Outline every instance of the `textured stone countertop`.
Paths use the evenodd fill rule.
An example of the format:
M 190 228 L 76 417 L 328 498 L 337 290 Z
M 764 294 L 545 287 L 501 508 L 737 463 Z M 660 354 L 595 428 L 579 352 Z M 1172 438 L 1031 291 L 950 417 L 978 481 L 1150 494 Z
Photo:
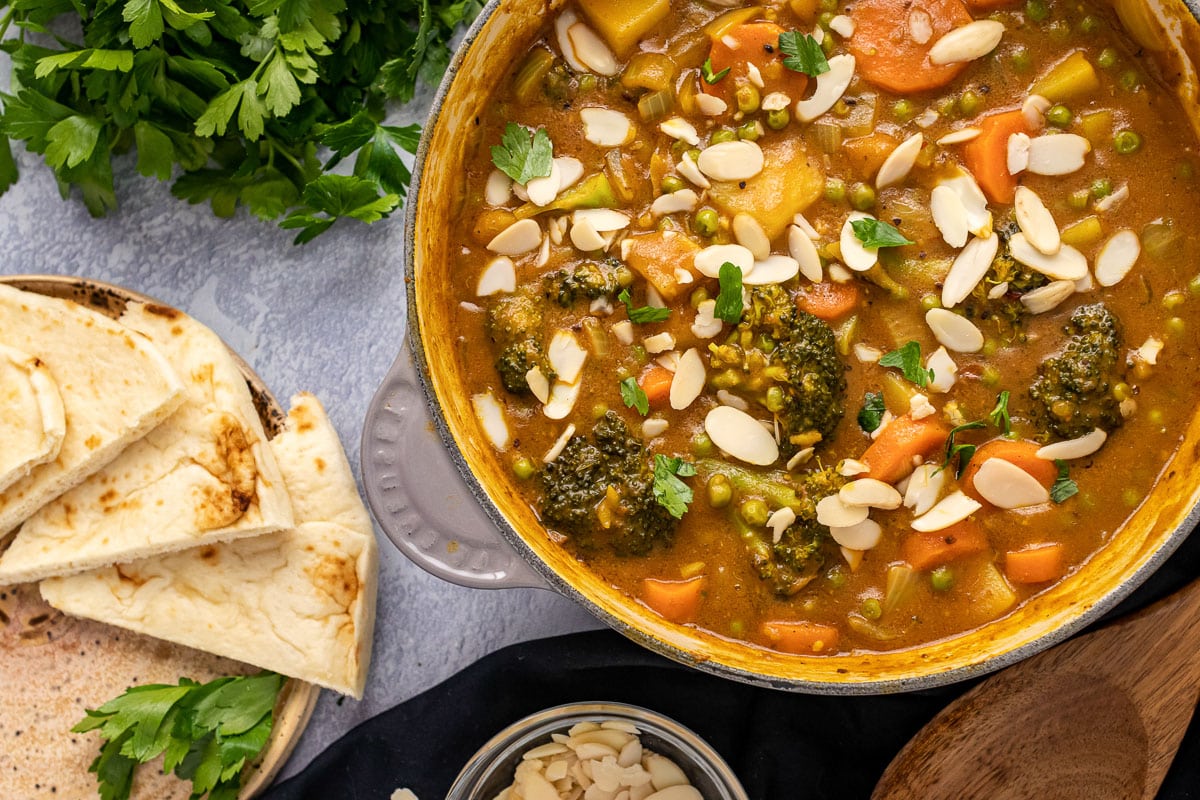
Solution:
M 325 403 L 358 474 L 360 441 L 367 405 L 399 349 L 406 327 L 401 256 L 404 235 L 401 216 L 370 226 L 342 223 L 307 246 L 293 247 L 290 233 L 240 214 L 232 220 L 216 219 L 207 206 L 191 206 L 170 196 L 167 186 L 137 175 L 130 158 L 117 163 L 118 210 L 105 219 L 92 220 L 80 202 L 61 200 L 50 170 L 17 145 L 22 178 L 0 201 L 0 274 L 72 274 L 109 281 L 152 296 L 186 311 L 211 327 L 255 369 L 282 402 L 298 391 L 311 390 Z M 444 582 L 413 566 L 379 533 L 381 556 L 378 616 L 371 673 L 364 700 L 358 703 L 323 691 L 311 724 L 283 773 L 291 775 L 352 726 L 440 682 L 487 653 L 512 643 L 597 626 L 598 622 L 571 601 L 545 590 L 468 590 Z M 418 119 L 428 104 L 428 95 L 406 108 L 400 123 Z

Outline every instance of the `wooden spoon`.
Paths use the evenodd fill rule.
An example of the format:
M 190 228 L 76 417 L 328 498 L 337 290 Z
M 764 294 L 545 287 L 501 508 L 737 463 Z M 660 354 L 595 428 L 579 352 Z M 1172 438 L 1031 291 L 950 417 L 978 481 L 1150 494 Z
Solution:
M 1180 744 L 1200 695 L 1200 580 L 1142 612 L 1030 658 L 995 675 L 956 700 L 920 730 L 890 764 L 872 793 L 872 800 L 969 800 L 976 798 L 991 800 L 1121 800 L 1153 800 Z

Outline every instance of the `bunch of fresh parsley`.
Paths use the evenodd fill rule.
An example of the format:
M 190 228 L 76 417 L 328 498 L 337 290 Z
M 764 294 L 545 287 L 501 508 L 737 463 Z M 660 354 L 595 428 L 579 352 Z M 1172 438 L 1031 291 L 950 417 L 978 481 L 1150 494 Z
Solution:
M 91 214 L 100 217 L 115 207 L 112 158 L 135 149 L 139 173 L 173 182 L 172 194 L 191 203 L 209 202 L 217 216 L 231 216 L 240 204 L 264 221 L 282 218 L 281 226 L 300 230 L 295 242 L 307 242 L 343 217 L 374 223 L 399 207 L 411 176 L 398 151 L 414 152 L 420 128 L 383 125 L 386 102 L 411 100 L 418 80 L 435 81 L 449 62 L 448 40 L 457 26 L 472 19 L 482 7 L 478 0 L 127 0 L 0 0 L 0 46 L 12 62 L 11 93 L 0 95 L 0 194 L 18 179 L 10 142 L 21 141 L 53 168 L 64 198 L 76 188 Z M 334 175 L 328 170 L 355 154 L 353 175 Z
M 106 741 L 89 770 L 97 775 L 101 800 L 124 800 L 130 796 L 135 768 L 163 754 L 163 771 L 193 782 L 192 798 L 201 798 L 207 793 L 210 800 L 237 800 L 243 767 L 260 753 L 270 737 L 274 720 L 273 709 L 286 677 L 266 672 L 253 676 L 221 678 L 202 685 L 183 677 L 177 686 L 157 684 L 134 687 L 95 710 L 88 709 L 86 718 L 71 729 L 76 733 L 98 730 Z

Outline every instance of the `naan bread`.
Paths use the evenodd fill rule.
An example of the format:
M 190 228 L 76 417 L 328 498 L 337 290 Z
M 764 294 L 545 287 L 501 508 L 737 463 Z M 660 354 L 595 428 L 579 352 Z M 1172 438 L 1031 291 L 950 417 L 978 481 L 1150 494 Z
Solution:
M 35 467 L 53 460 L 57 457 L 66 433 L 66 418 L 61 396 L 48 367 L 36 357 L 0 344 L 0 491 L 29 475 Z
M 337 435 L 317 400 L 310 395 L 296 396 L 285 430 L 270 443 L 294 500 L 297 525 L 293 530 L 217 545 L 43 582 L 40 591 L 50 604 L 70 614 L 98 620 L 252 664 L 360 698 L 366 682 L 374 624 L 378 558 L 373 529 Z
M 229 351 L 212 331 L 180 312 L 158 306 L 130 304 L 119 321 L 152 340 L 184 379 L 186 399 L 177 411 L 145 437 L 128 447 L 116 460 L 74 489 L 42 508 L 21 527 L 8 550 L 0 558 L 0 585 L 32 581 L 244 537 L 255 536 L 292 527 L 293 520 L 290 500 L 247 386 Z
M 11 348 L 37 358 L 49 371 L 61 397 L 67 426 L 57 456 L 0 492 L 0 538 L 17 527 L 37 509 L 78 484 L 118 456 L 132 442 L 138 440 L 177 409 L 183 400 L 183 385 L 163 355 L 143 337 L 103 315 L 66 300 L 52 298 L 0 285 L 0 341 Z

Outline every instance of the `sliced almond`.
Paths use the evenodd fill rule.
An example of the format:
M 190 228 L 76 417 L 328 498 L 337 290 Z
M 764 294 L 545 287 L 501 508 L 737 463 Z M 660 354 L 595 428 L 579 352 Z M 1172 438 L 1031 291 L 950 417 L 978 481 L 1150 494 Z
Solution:
M 957 365 L 944 347 L 939 347 L 934 353 L 929 356 L 926 362 L 926 368 L 932 370 L 933 374 L 927 385 L 930 392 L 947 393 L 954 386 L 958 369 Z
M 883 162 L 876 176 L 876 186 L 878 190 L 901 183 L 908 175 L 914 166 L 924 144 L 923 134 L 918 132 L 907 138 L 892 151 Z
M 988 209 L 986 198 L 972 175 L 965 170 L 960 169 L 953 177 L 942 181 L 939 185 L 945 185 L 956 192 L 962 202 L 967 218 L 969 232 L 980 238 L 985 238 L 991 235 L 993 227 L 992 215 Z
M 766 258 L 755 262 L 752 271 L 743 275 L 743 284 L 747 286 L 757 286 L 783 283 L 796 277 L 799 273 L 799 262 L 791 257 L 782 255 L 770 255 Z
M 1076 134 L 1062 133 L 1034 137 L 1030 143 L 1028 171 L 1034 174 L 1049 176 L 1059 176 L 1076 172 L 1084 166 L 1086 156 L 1091 150 L 1090 142 L 1085 138 Z
M 690 123 L 680 117 L 675 117 L 661 122 L 658 128 L 666 135 L 677 140 L 685 142 L 690 145 L 695 146 L 699 145 L 700 139 L 695 127 Z
M 563 57 L 571 68 L 577 72 L 588 72 L 588 68 L 576 55 L 575 48 L 569 35 L 570 28 L 579 22 L 577 15 L 572 10 L 566 9 L 555 19 L 555 27 L 556 39 Z
M 724 389 L 717 390 L 717 400 L 723 405 L 732 407 L 742 411 L 749 411 L 749 403 L 744 399 Z
M 981 504 L 960 491 L 956 491 L 944 498 L 923 515 L 913 520 L 911 527 L 915 530 L 923 532 L 931 532 L 945 529 L 964 520 L 974 513 L 982 508 Z
M 505 206 L 512 197 L 512 179 L 500 170 L 496 169 L 491 172 L 485 186 L 485 202 L 491 206 Z
M 1150 336 L 1134 354 L 1135 358 L 1153 366 L 1157 364 L 1157 358 L 1164 346 L 1163 340 Z
M 911 475 L 905 488 L 904 499 L 904 505 L 912 510 L 915 516 L 925 515 L 937 502 L 945 483 L 947 471 L 934 464 L 923 464 L 916 467 Z
M 859 342 L 854 344 L 854 352 L 857 359 L 862 363 L 877 363 L 884 354 L 882 350 Z
M 979 282 L 987 273 L 998 251 L 999 237 L 994 235 L 985 238 L 973 238 L 955 259 L 944 282 L 941 300 L 943 308 L 952 308 L 969 296 Z
M 926 313 L 925 320 L 939 343 L 956 352 L 973 353 L 983 348 L 984 336 L 977 326 L 965 317 L 948 310 L 940 308 L 933 308 Z
M 567 33 L 577 59 L 585 65 L 592 72 L 608 77 L 618 74 L 620 67 L 614 55 L 596 33 L 588 26 L 580 22 L 572 25 L 568 28 Z
M 909 36 L 915 43 L 923 45 L 929 42 L 933 35 L 932 19 L 926 11 L 919 8 L 910 11 L 908 18 L 908 26 Z
M 853 222 L 866 219 L 876 219 L 872 216 L 862 212 L 851 212 L 840 231 L 840 246 L 842 259 L 848 267 L 859 272 L 867 271 L 878 262 L 878 248 L 865 248 L 857 237 L 853 229 Z
M 665 331 L 647 337 L 643 339 L 643 345 L 647 352 L 653 354 L 664 353 L 673 349 L 676 343 L 676 338 L 669 332 Z
M 750 464 L 765 466 L 775 462 L 779 455 L 778 446 L 773 435 L 764 428 L 755 418 L 744 412 L 729 406 L 719 406 L 709 411 L 705 418 L 705 431 L 716 446 L 733 457 Z
M 1017 132 L 1010 135 L 1006 144 L 1006 165 L 1008 172 L 1012 175 L 1018 175 L 1029 167 L 1029 157 L 1032 141 L 1028 135 L 1022 132 Z
M 961 248 L 966 244 L 969 234 L 967 215 L 966 209 L 959 194 L 950 186 L 939 184 L 932 189 L 930 207 L 933 220 L 946 243 L 952 247 Z
M 579 224 L 586 221 L 595 230 L 602 233 L 617 231 L 621 230 L 629 226 L 631 221 L 629 216 L 619 211 L 603 208 L 579 209 L 573 213 L 573 224 Z
M 543 207 L 553 202 L 560 190 L 562 175 L 561 169 L 556 162 L 552 162 L 549 176 L 530 179 L 526 185 L 526 193 L 530 202 L 539 207 Z
M 656 418 L 645 419 L 642 425 L 642 433 L 644 438 L 648 439 L 652 439 L 662 435 L 669 429 L 669 423 L 666 419 Z
M 728 104 L 721 98 L 702 92 L 695 94 L 695 99 L 697 107 L 704 116 L 718 116 L 725 113 L 728 108 Z
M 1049 99 L 1036 94 L 1028 96 L 1023 103 L 1021 111 L 1027 126 L 1034 131 L 1041 131 L 1045 126 L 1045 114 L 1053 105 Z
M 1006 281 L 998 284 L 990 289 L 987 294 L 987 297 L 994 300 L 1004 296 L 1009 291 L 1009 283 Z
M 680 175 L 699 188 L 706 189 L 710 188 L 711 184 L 699 169 L 696 163 L 689 152 L 685 152 L 678 163 L 677 168 Z
M 819 254 L 813 241 L 805 231 L 798 225 L 790 225 L 788 231 L 788 242 L 790 256 L 797 262 L 799 271 L 806 278 L 815 283 L 821 282 L 823 278 L 823 272 Z
M 579 159 L 569 156 L 561 156 L 554 159 L 554 164 L 558 167 L 560 175 L 560 180 L 559 193 L 577 183 L 583 177 L 584 171 L 583 163 Z
M 695 320 L 690 327 L 692 333 L 701 339 L 710 339 L 720 334 L 723 329 L 723 322 L 714 316 L 716 300 L 710 299 L 701 302 L 698 306 Z
M 547 349 L 547 359 L 556 374 L 559 381 L 569 384 L 573 384 L 577 382 L 589 352 L 579 344 L 572 332 L 564 330 L 559 330 L 554 333 Z
M 580 110 L 580 115 L 584 129 L 584 139 L 600 147 L 619 147 L 631 141 L 634 129 L 628 117 L 620 112 L 609 109 L 591 107 Z
M 801 100 L 796 103 L 796 115 L 801 122 L 811 122 L 827 112 L 845 92 L 854 76 L 855 60 L 853 56 L 848 54 L 840 54 L 828 59 L 829 70 L 816 78 L 816 87 L 812 95 L 807 100 Z
M 968 142 L 978 137 L 982 131 L 976 127 L 964 127 L 944 135 L 935 141 L 940 146 L 948 146 Z
M 830 534 L 834 541 L 842 547 L 857 551 L 870 550 L 879 544 L 882 536 L 882 528 L 877 522 L 868 518 L 854 525 L 841 527 L 837 526 L 830 526 Z
M 751 61 L 746 61 L 747 73 L 747 77 L 751 84 L 760 90 L 765 88 L 765 83 L 758 67 Z
M 634 338 L 634 331 L 632 323 L 628 320 L 621 320 L 612 324 L 610 328 L 617 340 L 626 345 L 632 345 Z
M 940 38 L 930 49 L 928 57 L 931 63 L 938 65 L 944 65 L 971 61 L 986 55 L 996 48 L 1003 36 L 1005 29 L 1003 23 L 993 20 L 976 20 L 961 27 L 951 30 Z
M 1109 238 L 1101 248 L 1096 257 L 1095 268 L 1095 281 L 1105 287 L 1112 286 L 1120 282 L 1131 270 L 1140 256 L 1141 247 L 1138 235 L 1129 229 L 1119 231 Z
M 1077 459 L 1086 457 L 1095 453 L 1102 447 L 1107 438 L 1107 433 L 1103 430 L 1098 428 L 1078 438 L 1053 443 L 1039 448 L 1036 453 L 1037 457 L 1048 461 Z
M 981 465 L 973 480 L 974 486 L 979 495 L 996 507 L 1007 509 L 1025 508 L 1049 502 L 1050 496 L 1046 488 L 1035 478 L 1027 472 L 1009 461 L 998 458 L 988 458 Z
M 837 472 L 841 475 L 847 477 L 853 477 L 871 472 L 868 464 L 859 460 L 847 458 L 840 461 L 837 467 Z
M 757 262 L 767 258 L 770 254 L 770 241 L 764 229 L 753 216 L 745 213 L 737 213 L 732 220 L 732 231 L 737 242 L 749 250 Z
M 1030 313 L 1035 314 L 1045 313 L 1055 308 L 1075 293 L 1075 282 L 1067 280 L 1057 280 L 1022 295 L 1020 301 Z
M 696 348 L 690 348 L 680 358 L 675 375 L 670 386 L 669 399 L 672 408 L 676 410 L 682 410 L 690 406 L 701 394 L 705 386 L 707 375 L 704 363 L 699 352 Z
M 902 498 L 899 492 L 890 485 L 879 480 L 871 478 L 861 478 L 850 482 L 842 486 L 839 492 L 840 499 L 847 505 L 854 506 L 865 506 L 887 510 L 898 508 L 902 502 Z
M 910 397 L 909 404 L 909 415 L 914 419 L 919 420 L 934 415 L 937 411 L 936 407 L 932 405 L 927 396 L 917 393 Z
M 756 143 L 749 141 L 731 141 L 717 143 L 702 150 L 697 162 L 699 169 L 710 179 L 720 181 L 739 181 L 748 180 L 758 175 L 763 170 L 764 160 L 762 150 Z
M 1024 233 L 1017 233 L 1009 239 L 1010 252 L 1015 260 L 1055 280 L 1077 281 L 1088 274 L 1087 259 L 1079 251 L 1069 245 L 1061 245 L 1056 255 L 1046 255 L 1031 244 Z
M 499 256 L 488 263 L 484 270 L 481 274 L 477 286 L 477 295 L 482 297 L 500 293 L 510 293 L 515 291 L 516 279 L 514 265 L 511 259 L 505 256 Z
M 767 527 L 772 530 L 772 538 L 774 543 L 780 542 L 783 534 L 789 526 L 793 524 L 797 518 L 796 514 L 791 508 L 784 506 L 771 514 L 767 521 Z
M 562 433 L 543 457 L 543 462 L 547 464 L 551 463 L 556 460 L 565 448 L 571 437 L 575 434 L 576 428 L 573 423 L 567 425 Z
M 764 111 L 776 111 L 786 109 L 791 103 L 791 98 L 787 95 L 781 92 L 771 92 L 762 100 L 761 107 Z
M 1037 194 L 1026 186 L 1017 186 L 1014 203 L 1016 219 L 1021 230 L 1030 244 L 1045 255 L 1052 256 L 1058 253 L 1061 247 L 1061 239 L 1057 224 L 1050 212 Z
M 540 403 L 544 404 L 548 402 L 550 394 L 550 383 L 547 377 L 537 365 L 526 372 L 525 378 L 530 390 Z
M 742 269 L 743 279 L 754 269 L 754 258 L 752 253 L 746 248 L 740 245 L 713 245 L 702 249 L 694 256 L 694 265 L 699 272 L 709 278 L 719 278 L 720 267 L 727 262 L 732 263 Z
M 1096 202 L 1094 206 L 1095 210 L 1099 212 L 1107 212 L 1121 205 L 1129 196 L 1130 192 L 1127 184 L 1123 184 L 1112 193 Z
M 840 546 L 839 549 L 851 572 L 857 572 L 864 558 L 864 552 L 862 551 Z M 399 800 L 407 800 L 405 797 Z
M 476 416 L 488 439 L 496 449 L 502 451 L 506 449 L 510 440 L 510 434 L 503 407 L 490 392 L 472 395 L 472 405 Z
M 575 247 L 584 252 L 591 252 L 603 249 L 607 246 L 607 241 L 587 219 L 574 221 L 570 231 L 570 238 Z
M 651 212 L 653 216 L 658 217 L 681 212 L 689 212 L 695 209 L 699 201 L 698 195 L 692 189 L 682 189 L 672 193 L 660 196 L 651 204 Z
M 852 506 L 845 503 L 838 494 L 826 496 L 816 504 L 817 521 L 821 524 L 830 527 L 846 528 L 857 525 L 868 518 L 869 510 L 868 506 Z
M 532 219 L 525 219 L 513 223 L 494 237 L 487 245 L 487 249 L 498 254 L 509 256 L 517 256 L 531 251 L 539 246 L 542 240 L 542 230 L 536 221 Z
M 580 394 L 582 382 L 569 384 L 556 380 L 551 389 L 549 400 L 543 407 L 543 412 L 546 417 L 552 419 L 562 419 L 568 416 L 574 408 Z
M 852 18 L 844 14 L 840 14 L 833 17 L 829 22 L 829 28 L 843 38 L 848 38 L 852 36 L 855 30 L 855 25 Z

